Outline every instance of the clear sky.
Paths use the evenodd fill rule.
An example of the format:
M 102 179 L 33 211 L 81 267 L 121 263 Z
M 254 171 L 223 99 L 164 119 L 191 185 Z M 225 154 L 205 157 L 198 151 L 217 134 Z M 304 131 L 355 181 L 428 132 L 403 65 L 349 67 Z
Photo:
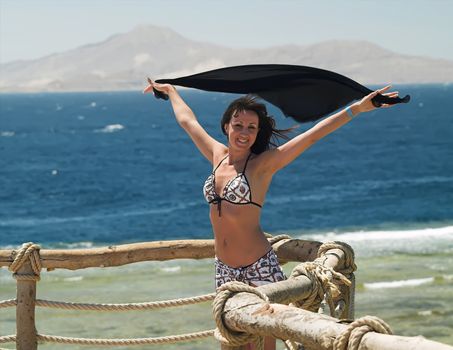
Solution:
M 398 53 L 448 59 L 453 60 L 453 0 L 447 0 L 313 0 L 309 1 L 281 0 L 121 0 L 0 0 L 0 63 L 20 59 L 33 59 L 57 52 L 65 51 L 85 44 L 99 42 L 114 34 L 128 31 L 141 24 L 152 24 L 171 28 L 190 39 L 215 43 L 231 47 L 264 47 L 286 44 L 296 44 L 305 45 L 333 39 L 366 40 Z

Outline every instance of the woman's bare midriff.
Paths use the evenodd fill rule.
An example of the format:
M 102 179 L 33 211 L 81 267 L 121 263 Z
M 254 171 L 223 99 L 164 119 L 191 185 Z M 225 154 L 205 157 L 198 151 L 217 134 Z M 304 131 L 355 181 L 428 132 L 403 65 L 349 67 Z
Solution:
M 219 214 L 217 204 L 210 204 L 210 217 L 214 233 L 215 241 L 215 251 L 217 258 L 226 264 L 232 267 L 246 266 L 255 262 L 269 251 L 271 247 L 264 235 L 259 223 L 260 213 L 260 208 L 252 204 L 240 205 L 230 203 L 226 201 L 222 201 L 221 206 L 221 217 Z

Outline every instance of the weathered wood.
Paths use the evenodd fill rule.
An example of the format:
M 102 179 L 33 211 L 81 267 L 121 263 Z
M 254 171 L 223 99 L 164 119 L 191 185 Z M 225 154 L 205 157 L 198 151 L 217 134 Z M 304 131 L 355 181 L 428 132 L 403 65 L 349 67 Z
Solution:
M 171 241 L 147 242 L 87 249 L 41 249 L 40 252 L 42 267 L 50 269 L 60 268 L 72 270 L 82 269 L 92 267 L 106 267 L 117 266 L 144 261 L 162 261 L 174 259 L 201 259 L 214 257 L 214 240 L 176 240 Z M 277 255 L 284 260 L 299 261 L 306 261 L 301 259 L 305 259 L 312 256 L 315 249 L 319 248 L 318 241 L 313 244 L 309 241 L 295 239 L 290 241 L 280 242 L 276 244 Z M 12 250 L 0 250 L 0 266 L 8 266 L 12 263 L 14 259 Z
M 198 259 L 208 258 L 214 256 L 214 247 L 213 240 L 178 240 L 176 241 L 163 241 L 138 243 L 87 249 L 41 249 L 40 252 L 42 267 L 51 269 L 58 268 L 73 270 L 82 269 L 92 267 L 104 267 L 117 266 L 144 261 L 156 260 L 161 261 L 175 259 L 187 259 L 185 258 Z M 0 250 L 0 266 L 9 266 L 13 260 L 13 251 L 4 250 Z
M 277 254 L 280 262 L 283 263 L 290 261 L 297 261 L 301 262 L 306 261 L 312 261 L 316 259 L 318 250 L 322 243 L 321 242 L 305 240 L 297 239 L 283 239 L 283 240 L 276 242 L 273 247 Z
M 324 315 L 314 313 L 282 304 L 271 304 L 271 310 L 263 311 L 264 302 L 254 294 L 244 293 L 238 293 L 228 300 L 224 309 L 224 319 L 227 327 L 234 331 L 251 333 L 283 339 L 290 339 L 303 344 L 306 350 L 331 350 L 336 337 L 346 330 L 347 325 L 339 323 L 337 319 Z M 451 346 L 428 340 L 422 337 L 407 337 L 379 334 L 372 332 L 364 335 L 359 350 L 453 350 Z M 257 287 L 269 296 L 272 302 L 279 302 L 277 295 L 273 294 L 271 285 Z
M 36 289 L 36 281 L 28 281 L 17 279 L 17 295 L 16 318 L 16 348 L 19 350 L 37 350 L 37 333 L 35 325 L 35 311 Z M 30 263 L 27 260 L 18 271 L 17 274 L 33 274 L 33 270 Z

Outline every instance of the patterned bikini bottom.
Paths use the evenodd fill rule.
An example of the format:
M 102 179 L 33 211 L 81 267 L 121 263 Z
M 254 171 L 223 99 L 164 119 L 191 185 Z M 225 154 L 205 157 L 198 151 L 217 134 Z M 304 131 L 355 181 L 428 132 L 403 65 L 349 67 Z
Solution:
M 224 283 L 232 281 L 239 281 L 255 286 L 259 286 L 285 280 L 286 278 L 278 262 L 278 259 L 273 249 L 272 249 L 252 264 L 247 266 L 234 268 L 227 265 L 221 261 L 216 256 L 215 261 L 215 283 L 217 289 Z

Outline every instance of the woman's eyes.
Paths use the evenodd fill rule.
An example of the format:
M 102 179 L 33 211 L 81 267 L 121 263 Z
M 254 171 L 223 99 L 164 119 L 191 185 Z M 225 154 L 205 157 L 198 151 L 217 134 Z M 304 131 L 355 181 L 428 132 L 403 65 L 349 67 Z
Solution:
M 234 124 L 232 125 L 236 128 L 242 128 L 242 125 L 240 124 Z M 252 130 L 256 130 L 256 127 L 254 126 L 249 126 L 248 129 Z

